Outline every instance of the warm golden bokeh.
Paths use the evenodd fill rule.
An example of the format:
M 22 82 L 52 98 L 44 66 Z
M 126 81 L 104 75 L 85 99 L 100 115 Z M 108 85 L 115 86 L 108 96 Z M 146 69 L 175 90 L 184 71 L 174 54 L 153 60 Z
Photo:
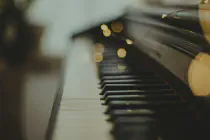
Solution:
M 111 36 L 111 32 L 108 28 L 108 30 L 103 30 L 103 34 L 106 38 L 107 37 Z
M 132 45 L 133 43 L 133 41 L 129 39 L 126 39 L 126 42 L 128 45 Z
M 126 57 L 127 53 L 125 49 L 124 48 L 120 48 L 117 50 L 117 54 L 119 58 L 123 58 Z
M 95 52 L 104 53 L 104 49 L 105 49 L 104 45 L 100 43 L 97 43 L 93 46 L 95 46 Z
M 123 24 L 120 22 L 114 22 L 111 24 L 111 28 L 114 32 L 118 33 L 122 32 L 123 28 Z
M 102 61 L 103 61 L 103 54 L 99 52 L 96 52 L 94 55 L 94 61 L 98 63 Z
M 208 4 L 208 0 L 205 0 L 204 3 L 207 4 Z
M 204 4 L 209 4 L 210 3 L 209 0 L 201 0 L 201 2 L 199 3 Z
M 108 26 L 104 24 L 103 24 L 99 27 L 101 27 L 101 30 L 106 31 L 104 30 L 109 30 Z
M 188 72 L 188 82 L 192 91 L 195 96 L 209 96 L 210 94 L 210 60 L 210 55 L 205 53 L 200 53 L 195 57 L 197 58 L 193 59 L 189 67 Z

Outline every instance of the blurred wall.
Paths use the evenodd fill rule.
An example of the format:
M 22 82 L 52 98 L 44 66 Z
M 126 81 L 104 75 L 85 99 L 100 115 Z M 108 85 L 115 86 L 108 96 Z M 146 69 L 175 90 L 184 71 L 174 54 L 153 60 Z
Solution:
M 43 40 L 43 48 L 46 53 L 54 55 L 61 55 L 63 54 L 68 42 L 68 38 L 73 32 L 86 27 L 97 23 L 107 19 L 112 18 L 121 14 L 125 6 L 134 0 L 37 0 L 37 2 L 33 4 L 29 11 L 29 17 L 31 21 L 36 23 L 43 24 L 47 27 Z

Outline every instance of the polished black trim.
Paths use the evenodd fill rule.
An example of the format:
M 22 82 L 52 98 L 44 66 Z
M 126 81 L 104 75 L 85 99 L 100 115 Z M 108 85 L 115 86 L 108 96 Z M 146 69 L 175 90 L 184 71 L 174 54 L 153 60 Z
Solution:
M 61 72 L 60 80 L 54 100 L 53 105 L 51 112 L 50 117 L 48 124 L 47 131 L 46 130 L 45 140 L 52 140 L 53 135 L 54 133 L 57 117 L 60 107 L 61 99 L 62 101 L 63 91 L 64 86 L 65 74 L 65 65 L 62 65 Z M 66 59 L 65 57 L 64 62 Z

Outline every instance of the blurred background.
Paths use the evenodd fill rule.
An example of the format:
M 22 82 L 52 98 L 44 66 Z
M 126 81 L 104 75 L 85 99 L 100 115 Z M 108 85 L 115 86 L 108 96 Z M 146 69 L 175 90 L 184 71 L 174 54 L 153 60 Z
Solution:
M 48 50 L 47 52 L 51 54 L 60 55 L 64 54 L 67 44 L 69 43 L 67 38 L 73 33 L 91 26 L 104 21 L 107 21 L 116 17 L 124 13 L 126 7 L 130 5 L 141 8 L 145 5 L 149 3 L 150 4 L 161 2 L 162 3 L 175 4 L 179 3 L 180 4 L 196 4 L 200 2 L 199 0 L 146 0 L 148 1 L 140 0 L 105 0 L 107 1 L 101 0 L 59 0 L 61 1 L 53 0 L 37 0 L 33 4 L 29 10 L 28 15 L 31 21 L 36 22 L 34 23 L 44 24 L 47 28 L 42 41 L 43 45 L 43 49 Z

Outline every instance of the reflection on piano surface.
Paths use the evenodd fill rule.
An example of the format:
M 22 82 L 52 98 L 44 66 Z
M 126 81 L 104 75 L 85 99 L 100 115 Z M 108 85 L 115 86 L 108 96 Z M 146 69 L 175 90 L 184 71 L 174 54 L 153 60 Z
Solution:
M 73 137 L 79 139 L 104 139 L 127 140 L 186 140 L 209 139 L 208 131 L 210 128 L 210 113 L 208 97 L 210 92 L 209 52 L 210 48 L 206 26 L 199 22 L 199 17 L 184 15 L 191 13 L 186 10 L 179 10 L 185 12 L 177 14 L 184 17 L 178 17 L 175 13 L 167 14 L 163 14 L 155 13 L 150 7 L 150 11 L 140 11 L 133 9 L 123 16 L 110 22 L 101 24 L 99 26 L 73 36 L 75 41 L 85 36 L 92 40 L 93 59 L 96 64 L 99 82 L 99 95 L 92 94 L 91 96 L 87 95 L 80 98 L 74 98 L 61 101 L 59 114 L 58 117 L 52 116 L 48 134 L 48 138 L 56 140 L 61 138 L 65 139 Z M 85 122 L 81 126 L 77 124 L 68 127 L 74 132 L 82 130 L 81 136 L 74 134 L 70 132 L 64 136 L 59 121 L 62 122 L 60 114 L 69 114 L 63 111 L 68 111 L 71 116 L 75 113 L 80 114 L 79 118 L 73 115 L 75 120 L 78 119 Z M 74 123 L 73 117 L 71 121 L 69 122 Z M 87 116 L 83 113 L 87 111 Z M 90 129 L 94 130 L 95 134 L 91 131 Z M 173 16 L 172 20 L 168 17 Z M 95 114 L 99 116 L 90 116 Z M 104 119 L 104 122 L 98 122 Z M 197 9 L 193 9 L 195 13 Z M 107 134 L 107 127 L 109 132 Z

